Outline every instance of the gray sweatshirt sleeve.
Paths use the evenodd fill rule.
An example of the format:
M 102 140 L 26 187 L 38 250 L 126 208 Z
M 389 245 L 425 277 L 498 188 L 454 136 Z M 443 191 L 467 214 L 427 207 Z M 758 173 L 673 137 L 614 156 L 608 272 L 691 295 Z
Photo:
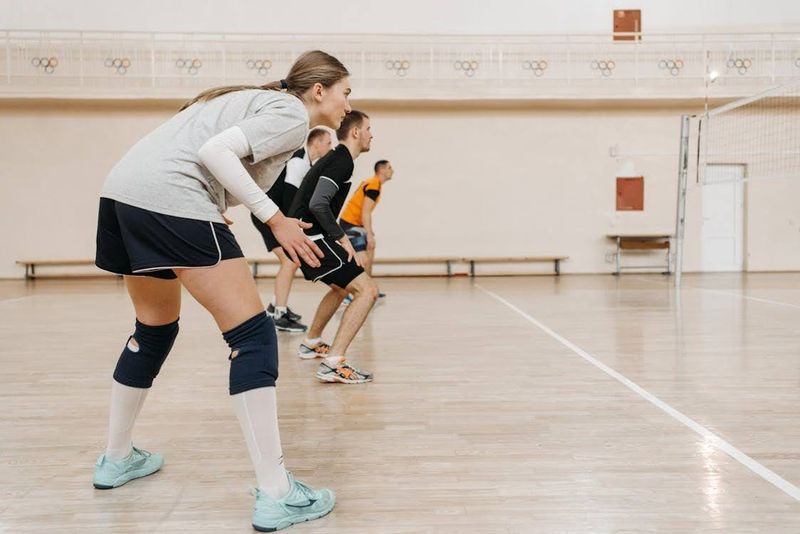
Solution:
M 335 240 L 341 239 L 345 234 L 341 228 L 337 223 L 331 208 L 331 202 L 337 193 L 339 189 L 338 185 L 332 180 L 324 176 L 321 176 L 312 195 L 309 205 L 309 209 L 319 223 L 326 235 Z

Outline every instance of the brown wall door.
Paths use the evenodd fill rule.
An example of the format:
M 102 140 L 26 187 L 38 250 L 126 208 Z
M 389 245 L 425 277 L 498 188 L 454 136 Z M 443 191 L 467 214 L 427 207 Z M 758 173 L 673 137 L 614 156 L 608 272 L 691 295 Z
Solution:
M 641 39 L 641 35 L 620 35 L 617 33 L 636 32 L 641 32 L 641 10 L 614 10 L 613 15 L 613 30 L 614 34 L 613 39 L 616 41 L 628 41 Z
M 618 177 L 616 180 L 617 185 L 616 198 L 616 211 L 643 211 L 644 207 L 644 184 L 643 177 Z

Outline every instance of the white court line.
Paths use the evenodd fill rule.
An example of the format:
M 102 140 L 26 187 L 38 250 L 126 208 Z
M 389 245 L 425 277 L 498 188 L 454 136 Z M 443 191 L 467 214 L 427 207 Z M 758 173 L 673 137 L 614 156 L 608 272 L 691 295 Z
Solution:
M 704 438 L 707 442 L 725 453 L 796 500 L 800 502 L 800 488 L 792 484 L 698 423 L 675 409 L 621 374 L 603 363 L 593 356 L 506 300 L 495 293 L 475 284 L 477 288 L 500 302 L 523 317 L 560 343 L 661 410 L 686 426 Z
M 800 309 L 800 305 L 799 305 L 778 301 L 749 296 L 744 294 L 727 291 L 717 290 L 696 287 L 692 289 L 698 289 L 702 291 L 712 293 L 730 296 L 736 296 L 745 299 L 759 302 Z
M 705 292 L 729 296 L 733 296 L 742 298 L 748 300 L 792 308 L 796 309 L 800 309 L 800 305 L 793 304 L 774 300 L 755 297 L 731 291 L 718 290 L 699 287 L 697 286 L 690 286 L 684 285 L 684 288 L 689 289 L 693 289 Z M 659 283 L 642 277 L 635 277 L 635 279 L 644 282 L 661 286 Z M 668 285 L 667 289 L 671 289 L 673 287 Z

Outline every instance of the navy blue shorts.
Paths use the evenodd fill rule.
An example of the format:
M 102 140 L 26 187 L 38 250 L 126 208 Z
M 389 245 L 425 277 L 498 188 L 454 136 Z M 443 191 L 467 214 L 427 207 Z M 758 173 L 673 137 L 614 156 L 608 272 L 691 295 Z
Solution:
M 347 260 L 347 252 L 339 243 L 327 237 L 314 240 L 314 243 L 325 253 L 323 258 L 318 258 L 321 263 L 320 267 L 311 267 L 301 260 L 300 267 L 305 279 L 313 282 L 321 281 L 328 285 L 334 285 L 344 289 L 357 277 L 364 272 L 363 268 L 356 264 L 355 259 Z
M 255 227 L 260 233 L 268 251 L 271 251 L 281 246 L 275 237 L 269 226 L 265 223 L 262 222 L 251 213 L 251 219 Z
M 363 227 L 353 225 L 340 218 L 339 222 L 341 227 L 345 232 L 353 247 L 356 252 L 362 252 L 367 250 L 367 230 Z
M 176 279 L 174 268 L 211 267 L 223 260 L 244 257 L 240 247 L 226 224 L 165 215 L 132 206 L 106 198 L 100 198 L 97 234 L 96 264 L 99 268 L 116 274 L 148 276 L 163 279 Z

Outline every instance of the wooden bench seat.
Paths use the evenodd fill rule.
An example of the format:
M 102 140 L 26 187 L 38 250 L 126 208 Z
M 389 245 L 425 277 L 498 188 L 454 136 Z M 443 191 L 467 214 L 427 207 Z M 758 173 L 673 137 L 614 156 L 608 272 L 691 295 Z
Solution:
M 560 262 L 569 258 L 566 256 L 523 256 L 521 257 L 468 257 L 462 258 L 462 261 L 469 264 L 470 268 L 470 276 L 475 278 L 475 267 L 476 263 L 492 263 L 496 264 L 503 263 L 545 262 L 554 262 L 554 275 L 560 275 Z
M 17 260 L 16 264 L 21 265 L 25 267 L 25 279 L 46 278 L 60 278 L 65 276 L 74 277 L 89 277 L 108 276 L 108 274 L 100 273 L 93 274 L 87 273 L 64 275 L 47 275 L 43 276 L 35 270 L 38 267 L 62 267 L 85 266 L 94 266 L 94 259 L 39 259 L 37 260 Z
M 560 274 L 560 262 L 568 258 L 565 256 L 532 256 L 510 257 L 468 257 L 434 256 L 432 257 L 412 257 L 376 258 L 374 264 L 379 265 L 444 264 L 446 271 L 448 277 L 454 276 L 453 265 L 457 263 L 464 263 L 469 264 L 469 275 L 472 277 L 476 276 L 475 265 L 479 263 L 494 263 L 553 262 L 556 275 Z M 94 259 L 40 259 L 36 260 L 17 260 L 16 263 L 25 267 L 25 279 L 47 278 L 84 277 L 111 276 L 104 273 L 77 273 L 43 276 L 36 269 L 40 267 L 57 267 L 94 266 Z M 254 278 L 258 276 L 258 269 L 260 265 L 279 265 L 277 258 L 248 258 Z
M 620 250 L 649 250 L 666 249 L 670 248 L 670 243 L 667 241 L 657 242 L 659 241 L 633 240 L 625 240 L 620 243 Z

